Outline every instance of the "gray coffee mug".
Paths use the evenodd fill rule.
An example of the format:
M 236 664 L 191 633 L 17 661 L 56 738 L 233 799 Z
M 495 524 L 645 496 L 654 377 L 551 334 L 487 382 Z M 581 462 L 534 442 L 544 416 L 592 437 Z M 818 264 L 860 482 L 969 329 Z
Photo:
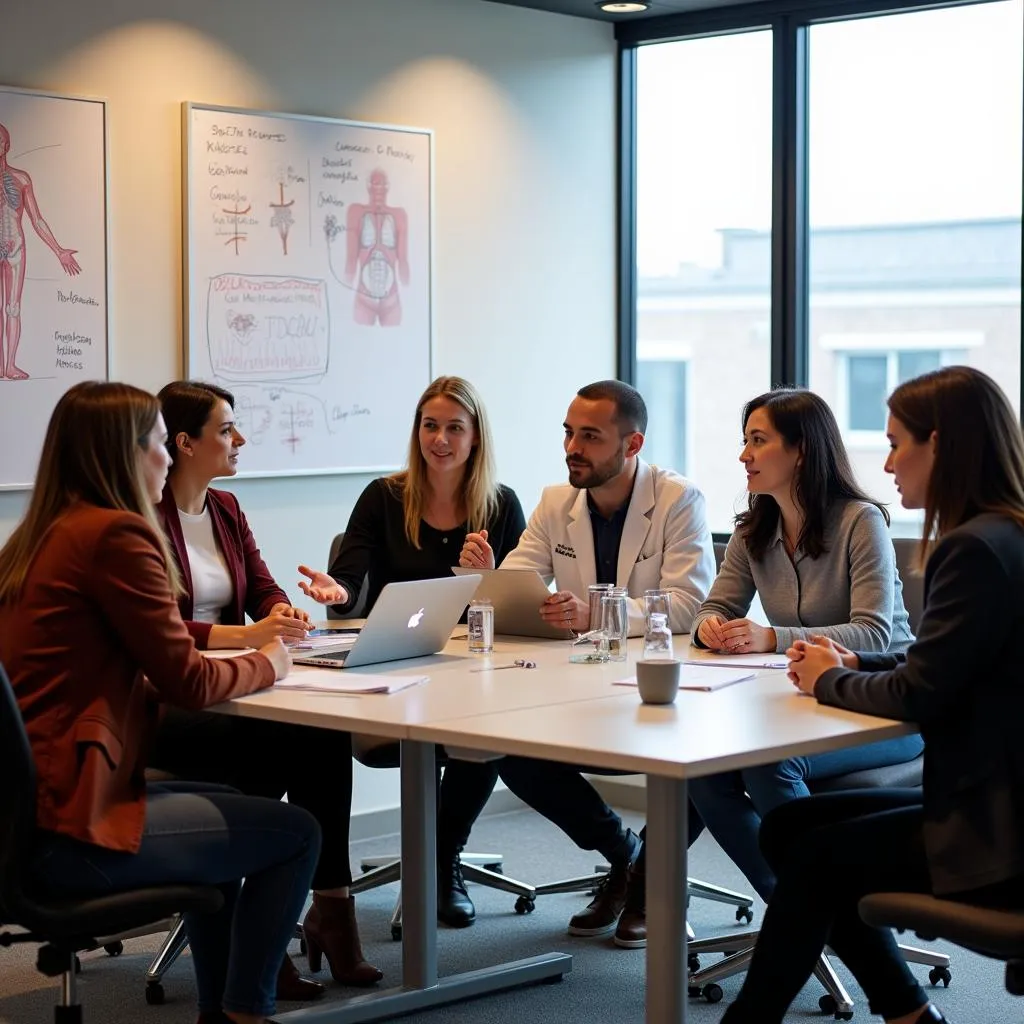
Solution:
M 673 702 L 678 692 L 682 663 L 675 659 L 644 659 L 636 662 L 636 675 L 638 688 L 642 702 L 650 704 L 669 704 Z

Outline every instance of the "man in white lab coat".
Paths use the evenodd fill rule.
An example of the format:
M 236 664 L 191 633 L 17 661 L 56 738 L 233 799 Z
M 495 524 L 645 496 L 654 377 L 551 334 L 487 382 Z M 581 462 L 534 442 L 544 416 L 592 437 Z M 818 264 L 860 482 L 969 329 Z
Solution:
M 590 622 L 587 586 L 605 582 L 628 588 L 629 635 L 644 634 L 644 590 L 661 589 L 672 592 L 670 623 L 673 632 L 688 633 L 695 614 L 710 588 L 715 566 L 711 536 L 706 523 L 704 495 L 691 482 L 675 472 L 649 465 L 639 457 L 647 425 L 647 410 L 641 394 L 627 384 L 609 379 L 581 388 L 569 407 L 564 424 L 564 446 L 570 482 L 546 488 L 516 548 L 503 561 L 502 568 L 533 568 L 558 587 L 538 611 L 543 620 L 582 632 L 600 624 Z M 628 896 L 637 905 L 615 941 L 631 948 L 645 944 L 642 841 L 627 828 L 575 766 L 509 756 L 500 762 L 500 775 L 514 793 L 561 827 L 581 848 L 596 850 L 610 862 L 611 870 L 592 903 L 569 921 L 569 934 L 595 936 L 615 930 Z M 493 568 L 494 558 L 484 532 L 468 534 L 459 563 L 467 567 Z

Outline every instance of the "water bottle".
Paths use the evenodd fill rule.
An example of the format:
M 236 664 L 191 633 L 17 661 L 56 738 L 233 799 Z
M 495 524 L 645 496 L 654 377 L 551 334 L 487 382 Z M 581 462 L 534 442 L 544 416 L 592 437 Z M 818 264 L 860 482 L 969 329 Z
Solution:
M 470 603 L 467 615 L 468 649 L 470 653 L 491 653 L 493 649 L 494 625 L 494 609 L 491 601 L 486 598 L 474 598 Z
M 673 641 L 672 634 L 667 625 L 667 617 L 664 613 L 652 612 L 649 617 L 644 640 L 643 659 L 673 659 Z

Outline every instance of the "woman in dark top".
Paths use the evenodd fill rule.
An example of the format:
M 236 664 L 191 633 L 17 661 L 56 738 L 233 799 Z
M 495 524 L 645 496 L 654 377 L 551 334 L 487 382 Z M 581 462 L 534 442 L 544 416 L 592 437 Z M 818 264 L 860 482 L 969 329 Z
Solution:
M 917 723 L 925 742 L 923 791 L 874 790 L 818 796 L 785 804 L 765 817 L 761 845 L 778 878 L 746 981 L 722 1024 L 781 1022 L 826 943 L 844 960 L 868 996 L 872 1011 L 892 1024 L 925 1024 L 946 1019 L 928 1000 L 898 952 L 891 931 L 867 926 L 857 915 L 859 897 L 872 892 L 911 891 L 992 907 L 1024 908 L 1024 754 L 1018 737 L 1024 709 L 1017 648 L 1024 625 L 1024 454 L 1020 425 L 998 386 L 981 371 L 957 365 L 903 383 L 889 399 L 887 472 L 893 473 L 904 507 L 925 509 L 922 558 L 935 540 L 925 570 L 925 605 L 917 640 L 905 654 L 856 654 L 822 636 L 798 641 L 789 650 L 791 680 L 823 704 Z
M 298 569 L 310 579 L 299 584 L 305 593 L 343 613 L 354 607 L 365 577 L 368 581 L 368 611 L 385 585 L 392 582 L 435 578 L 449 574 L 458 561 L 467 532 L 484 532 L 494 550 L 497 565 L 517 544 L 526 522 L 516 493 L 497 482 L 491 434 L 483 404 L 473 385 L 460 377 L 437 377 L 421 396 L 414 414 L 406 470 L 393 476 L 376 480 L 363 491 L 352 513 L 342 546 L 327 574 L 302 566 Z M 476 914 L 463 880 L 459 855 L 498 777 L 495 765 L 453 761 L 445 768 L 438 803 L 438 918 L 455 928 L 470 925 Z
M 216 385 L 176 380 L 158 394 L 167 428 L 172 466 L 157 511 L 185 585 L 178 608 L 199 648 L 257 647 L 275 637 L 297 640 L 306 634 L 308 615 L 292 605 L 267 568 L 235 495 L 209 486 L 213 478 L 234 476 L 240 447 L 246 442 L 235 424 L 233 395 Z M 246 793 L 278 799 L 287 793 L 289 802 L 310 812 L 321 825 L 322 847 L 313 881 L 314 902 L 303 923 L 312 967 L 316 971 L 325 953 L 336 982 L 358 986 L 374 984 L 383 975 L 363 958 L 355 917 L 348 849 L 352 783 L 351 738 L 348 733 L 168 707 L 162 717 L 151 765 L 182 778 L 227 784 Z M 276 990 L 280 999 L 312 999 L 323 994 L 323 985 L 302 977 L 286 955 Z

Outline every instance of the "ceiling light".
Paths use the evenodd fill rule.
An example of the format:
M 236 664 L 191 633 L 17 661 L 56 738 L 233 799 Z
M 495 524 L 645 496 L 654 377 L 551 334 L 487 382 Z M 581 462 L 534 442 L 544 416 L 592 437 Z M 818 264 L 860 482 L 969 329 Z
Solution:
M 650 7 L 650 3 L 645 0 L 635 0 L 635 2 L 616 2 L 616 0 L 599 0 L 597 5 L 602 11 L 619 14 L 634 13 L 644 12 Z

